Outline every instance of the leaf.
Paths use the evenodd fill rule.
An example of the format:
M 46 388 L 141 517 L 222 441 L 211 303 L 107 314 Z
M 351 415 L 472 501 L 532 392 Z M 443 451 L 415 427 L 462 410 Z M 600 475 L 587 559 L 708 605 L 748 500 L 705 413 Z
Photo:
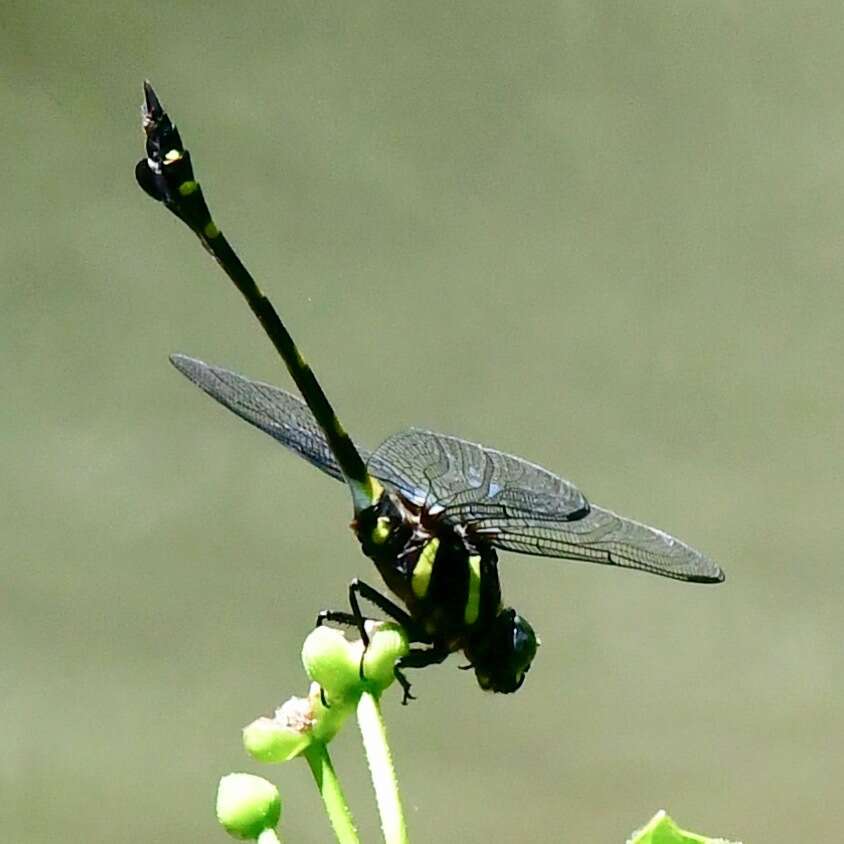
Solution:
M 693 833 L 680 829 L 664 810 L 660 810 L 643 828 L 634 833 L 632 837 L 628 840 L 627 844 L 740 844 L 740 842 L 729 842 L 725 839 L 716 839 Z

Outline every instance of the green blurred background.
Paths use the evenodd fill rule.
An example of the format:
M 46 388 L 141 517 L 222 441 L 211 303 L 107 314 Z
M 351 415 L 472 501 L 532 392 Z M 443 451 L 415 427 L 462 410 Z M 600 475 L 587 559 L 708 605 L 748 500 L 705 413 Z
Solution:
M 214 405 L 169 367 L 166 354 L 180 350 L 286 386 L 290 382 L 251 315 L 190 234 L 135 187 L 142 78 L 149 76 L 186 137 L 217 218 L 281 310 L 354 436 L 368 445 L 411 423 L 451 432 L 527 456 L 576 481 L 595 502 L 668 529 L 717 558 L 729 574 L 723 587 L 698 587 L 610 569 L 503 555 L 505 596 L 534 622 L 544 646 L 525 687 L 516 697 L 484 696 L 454 660 L 416 676 L 418 703 L 404 710 L 393 693 L 386 705 L 414 841 L 619 841 L 663 805 L 687 827 L 755 842 L 831 839 L 840 805 L 844 682 L 842 587 L 842 221 L 844 217 L 843 8 L 840 3 L 309 3 L 6 3 L 0 9 L 0 104 L 3 113 L 2 308 L 0 683 L 0 838 L 11 841 L 225 841 L 212 816 L 217 778 L 228 770 L 260 770 L 285 792 L 289 841 L 322 843 L 331 837 L 304 764 L 261 770 L 240 749 L 239 727 L 305 687 L 298 651 L 318 608 L 342 605 L 352 576 L 376 577 L 348 531 L 349 501 L 343 489 Z M 354 728 L 334 748 L 366 841 L 378 840 L 377 823 Z

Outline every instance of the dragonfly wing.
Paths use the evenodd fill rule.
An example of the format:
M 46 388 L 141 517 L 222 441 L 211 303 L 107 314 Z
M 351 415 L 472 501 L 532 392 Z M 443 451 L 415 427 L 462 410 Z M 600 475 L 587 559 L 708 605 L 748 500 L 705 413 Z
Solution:
M 685 581 L 712 583 L 724 581 L 724 574 L 717 564 L 703 554 L 665 532 L 623 517 L 594 505 L 581 520 L 555 523 L 528 518 L 514 519 L 479 518 L 466 524 L 470 534 L 499 548 L 526 554 L 598 563 L 636 569 Z
M 342 473 L 314 416 L 301 399 L 281 389 L 264 383 L 253 381 L 231 371 L 179 354 L 170 355 L 170 362 L 185 376 L 210 396 L 246 421 L 268 434 L 330 476 L 343 481 Z M 367 460 L 368 452 L 360 450 L 363 459 Z
M 474 518 L 532 517 L 537 520 L 563 521 L 581 518 L 590 507 L 582 493 L 571 483 L 528 461 L 457 438 L 418 429 L 410 429 L 391 436 L 369 457 L 368 470 L 378 479 L 392 486 L 417 505 L 429 507 L 431 513 L 452 524 L 464 524 Z
M 367 467 L 374 476 L 452 526 L 462 525 L 471 536 L 501 549 L 527 554 L 592 562 L 636 569 L 686 581 L 719 582 L 725 578 L 721 570 L 711 559 L 668 534 L 590 504 L 576 486 L 527 461 L 449 436 L 413 429 L 392 436 L 372 454 Z

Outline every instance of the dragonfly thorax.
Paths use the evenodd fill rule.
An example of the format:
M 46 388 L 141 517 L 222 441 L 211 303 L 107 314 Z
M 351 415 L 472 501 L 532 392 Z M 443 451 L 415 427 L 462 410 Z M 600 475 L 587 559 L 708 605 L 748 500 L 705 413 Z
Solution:
M 359 514 L 354 527 L 364 552 L 372 559 L 390 590 L 403 601 L 411 616 L 428 639 L 452 651 L 464 648 L 472 632 L 486 628 L 502 610 L 496 551 L 487 544 L 474 544 L 460 525 L 452 526 L 439 520 L 424 509 L 396 494 L 385 493 L 375 505 Z
M 527 621 L 512 609 L 502 607 L 496 552 L 491 545 L 473 542 L 461 525 L 452 526 L 398 495 L 384 493 L 374 506 L 363 511 L 353 526 L 364 551 L 375 563 L 387 586 L 405 604 L 417 630 L 411 632 L 416 640 L 429 644 L 441 651 L 463 651 L 474 669 L 479 684 L 483 689 L 507 693 L 516 691 L 521 685 L 536 651 L 536 636 Z

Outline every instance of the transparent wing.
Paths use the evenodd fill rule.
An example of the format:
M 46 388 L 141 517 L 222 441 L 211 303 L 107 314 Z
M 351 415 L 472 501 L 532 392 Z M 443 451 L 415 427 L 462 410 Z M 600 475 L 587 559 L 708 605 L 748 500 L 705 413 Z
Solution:
M 337 480 L 343 480 L 342 474 L 323 434 L 306 404 L 295 396 L 277 387 L 253 381 L 235 373 L 180 354 L 170 355 L 170 360 L 179 371 L 210 396 L 246 421 L 268 434 L 324 472 Z M 364 462 L 368 459 L 369 451 L 359 449 Z
M 373 476 L 452 525 L 462 524 L 472 535 L 499 548 L 520 553 L 621 566 L 688 581 L 719 582 L 725 578 L 720 568 L 704 555 L 668 534 L 589 504 L 576 487 L 540 467 L 523 460 L 451 437 L 413 429 L 392 436 L 373 455 L 359 449 Z M 182 355 L 169 358 L 176 368 L 215 400 L 337 480 L 342 480 L 341 472 L 316 421 L 304 402 L 283 390 Z
M 480 518 L 472 521 L 468 526 L 472 535 L 484 540 L 501 549 L 527 554 L 598 563 L 640 570 L 685 581 L 712 583 L 724 581 L 724 574 L 717 564 L 703 554 L 667 533 L 626 518 L 593 505 L 588 514 L 578 521 L 539 524 L 530 518 L 500 520 Z
M 528 461 L 453 437 L 417 429 L 410 429 L 394 435 L 379 446 L 369 459 L 368 468 L 375 477 L 390 484 L 415 503 L 429 507 L 431 513 L 452 524 L 466 524 L 479 518 L 496 519 L 527 517 L 539 523 L 546 520 L 563 521 L 581 518 L 590 507 L 582 493 L 571 483 Z
M 721 570 L 711 559 L 668 534 L 590 504 L 576 487 L 544 469 L 521 459 L 451 437 L 414 429 L 392 436 L 370 456 L 368 467 L 372 474 L 451 525 L 463 525 L 471 536 L 499 548 L 520 553 L 626 567 L 686 581 L 719 582 L 725 578 Z

